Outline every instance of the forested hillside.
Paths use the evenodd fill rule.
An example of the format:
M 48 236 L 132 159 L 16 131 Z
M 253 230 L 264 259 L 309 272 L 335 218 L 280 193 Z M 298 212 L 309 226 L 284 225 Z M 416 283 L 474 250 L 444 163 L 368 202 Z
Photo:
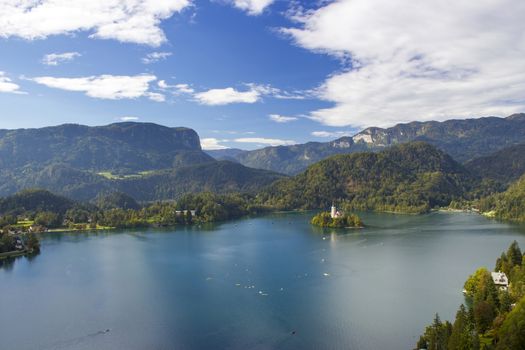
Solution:
M 481 210 L 489 216 L 504 220 L 509 220 L 514 221 L 525 222 L 525 175 L 510 186 L 505 192 L 486 197 L 481 200 L 479 205 Z
M 508 279 L 508 288 L 499 288 L 494 282 L 490 272 L 484 268 L 479 269 L 467 279 L 464 286 L 466 295 L 466 305 L 461 305 L 458 309 L 454 323 L 442 322 L 437 314 L 432 324 L 426 327 L 425 331 L 417 343 L 415 350 L 425 349 L 432 350 L 438 349 L 443 350 L 522 350 L 525 346 L 525 258 L 516 242 L 513 242 L 509 248 L 497 260 L 494 271 L 503 272 Z
M 474 173 L 484 178 L 495 180 L 505 184 L 515 181 L 525 174 L 525 143 L 505 148 L 487 156 L 476 158 L 466 163 L 465 166 Z
M 92 200 L 101 193 L 117 191 L 130 194 L 138 200 L 173 199 L 189 192 L 215 191 L 219 193 L 257 190 L 282 176 L 268 171 L 252 169 L 229 162 L 218 162 L 201 150 L 199 137 L 195 131 L 187 128 L 171 128 L 149 123 L 118 123 L 106 126 L 92 127 L 77 125 L 65 125 L 36 129 L 0 130 L 0 196 L 7 196 L 29 188 L 41 188 L 78 200 Z
M 414 212 L 425 212 L 436 206 L 446 206 L 453 200 L 464 198 L 479 184 L 479 180 L 470 174 L 465 168 L 443 152 L 422 141 L 394 146 L 379 153 L 368 152 L 334 156 L 310 166 L 306 171 L 292 178 L 280 180 L 258 196 L 263 203 L 281 208 L 293 209 L 300 208 L 309 209 L 329 207 L 334 200 L 352 209 L 367 210 Z
M 97 197 L 100 193 L 116 191 L 126 193 L 139 201 L 148 201 L 174 199 L 186 193 L 210 191 L 218 193 L 237 192 L 254 192 L 283 177 L 283 175 L 264 170 L 248 168 L 240 164 L 227 161 L 212 161 L 206 163 L 156 171 L 128 176 L 116 177 L 109 177 L 60 165 L 51 165 L 39 171 L 30 170 L 12 174 L 3 178 L 4 180 L 0 185 L 0 195 L 9 195 L 28 188 L 42 188 L 77 200 L 88 201 Z

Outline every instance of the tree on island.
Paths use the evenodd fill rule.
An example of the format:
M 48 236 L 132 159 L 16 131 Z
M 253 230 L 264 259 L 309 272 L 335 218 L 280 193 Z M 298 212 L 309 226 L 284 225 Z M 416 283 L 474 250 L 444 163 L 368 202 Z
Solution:
M 333 218 L 329 212 L 321 212 L 313 217 L 311 221 L 312 225 L 323 227 L 337 228 L 356 227 L 364 227 L 363 223 L 357 215 L 353 214 L 343 214 Z

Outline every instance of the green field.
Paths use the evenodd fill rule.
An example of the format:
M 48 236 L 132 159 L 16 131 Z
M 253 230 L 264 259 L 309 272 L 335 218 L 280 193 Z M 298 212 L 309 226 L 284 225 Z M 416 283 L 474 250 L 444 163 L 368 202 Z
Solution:
M 109 171 L 105 172 L 98 172 L 97 175 L 102 176 L 107 179 L 112 180 L 120 180 L 127 179 L 140 178 L 148 175 L 154 173 L 153 169 L 148 171 L 144 171 L 132 174 L 121 175 L 115 174 Z

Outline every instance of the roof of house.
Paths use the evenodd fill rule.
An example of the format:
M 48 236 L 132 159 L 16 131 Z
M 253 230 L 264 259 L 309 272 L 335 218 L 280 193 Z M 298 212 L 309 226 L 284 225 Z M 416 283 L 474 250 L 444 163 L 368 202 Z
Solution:
M 508 284 L 508 279 L 505 273 L 501 272 L 492 272 L 491 274 L 493 280 L 496 285 L 503 285 L 507 286 Z

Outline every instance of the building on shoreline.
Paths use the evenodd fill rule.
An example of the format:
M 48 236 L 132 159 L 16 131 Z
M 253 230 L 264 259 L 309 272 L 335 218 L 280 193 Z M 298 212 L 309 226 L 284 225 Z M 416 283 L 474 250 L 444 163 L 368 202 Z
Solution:
M 508 279 L 505 273 L 501 272 L 491 272 L 491 275 L 495 285 L 501 290 L 507 290 L 508 288 Z

